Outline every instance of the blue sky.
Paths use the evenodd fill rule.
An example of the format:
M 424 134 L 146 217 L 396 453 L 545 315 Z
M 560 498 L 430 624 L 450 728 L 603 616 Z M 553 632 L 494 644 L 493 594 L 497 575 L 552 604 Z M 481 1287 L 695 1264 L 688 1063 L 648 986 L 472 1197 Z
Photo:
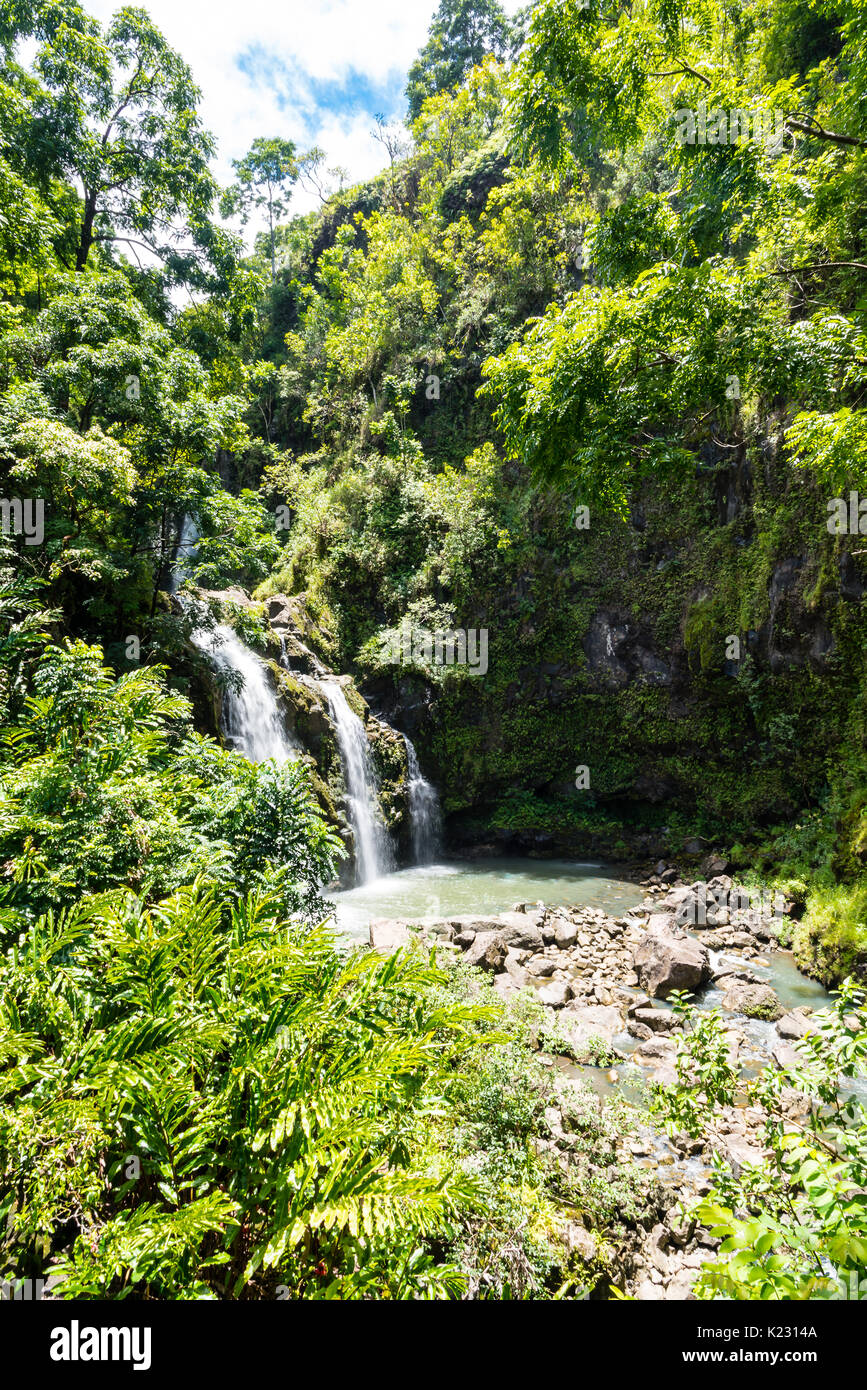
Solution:
M 283 136 L 303 148 L 316 144 L 325 150 L 328 164 L 346 167 L 353 182 L 373 175 L 385 162 L 381 146 L 373 139 L 374 115 L 381 112 L 388 118 L 403 117 L 406 71 L 423 43 L 438 0 L 138 0 L 191 67 L 203 92 L 202 115 L 220 144 L 216 172 L 225 184 L 232 179 L 231 159 L 242 157 L 256 136 Z M 118 0 L 84 0 L 84 7 L 104 23 L 118 7 Z M 317 195 L 298 189 L 292 204 L 300 212 L 317 205 Z M 523 0 L 505 0 L 504 8 L 513 13 Z

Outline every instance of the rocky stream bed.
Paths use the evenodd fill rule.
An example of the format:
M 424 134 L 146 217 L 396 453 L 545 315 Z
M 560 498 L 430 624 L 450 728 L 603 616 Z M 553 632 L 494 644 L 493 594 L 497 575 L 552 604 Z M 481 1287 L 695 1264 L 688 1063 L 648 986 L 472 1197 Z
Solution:
M 386 954 L 417 940 L 464 960 L 490 975 L 493 988 L 505 998 L 530 989 L 550 1014 L 551 1026 L 539 1040 L 541 1062 L 550 1069 L 554 1101 L 578 1077 L 589 1081 L 599 1097 L 618 1091 L 640 1103 L 643 1079 L 673 1083 L 680 1019 L 666 1000 L 675 989 L 689 991 L 703 1007 L 719 1006 L 730 1023 L 725 1032 L 731 1056 L 745 1077 L 770 1062 L 782 1067 L 799 1060 L 791 1044 L 809 1030 L 811 1005 L 786 1006 L 768 980 L 773 956 L 780 956 L 778 921 L 723 874 L 689 886 L 661 864 L 642 904 L 616 918 L 593 906 L 567 907 L 518 902 L 511 911 L 485 916 L 466 915 L 420 921 L 382 917 L 369 922 L 370 946 Z M 639 1299 L 687 1299 L 701 1265 L 712 1259 L 718 1242 L 683 1211 L 710 1190 L 712 1156 L 716 1152 L 737 1174 L 743 1164 L 760 1162 L 762 1111 L 742 1103 L 722 1109 L 706 1142 L 682 1136 L 671 1139 L 644 1121 L 605 1160 L 630 1161 L 654 1171 L 659 1184 L 651 1206 L 618 1253 L 614 1271 L 623 1290 Z M 545 1130 L 536 1143 L 568 1158 L 572 1142 L 564 1107 L 552 1102 L 545 1110 Z M 569 1224 L 567 1239 L 591 1267 L 599 1242 L 579 1221 Z M 803 1094 L 789 1089 L 784 1102 L 793 1121 L 807 1112 L 810 1103 Z

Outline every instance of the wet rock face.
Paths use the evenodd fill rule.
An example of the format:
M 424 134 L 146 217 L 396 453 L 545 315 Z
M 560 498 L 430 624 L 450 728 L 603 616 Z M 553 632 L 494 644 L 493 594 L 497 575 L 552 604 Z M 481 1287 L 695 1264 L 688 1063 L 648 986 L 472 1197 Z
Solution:
M 812 573 L 806 555 L 784 558 L 773 570 L 768 590 L 769 618 L 759 634 L 760 642 L 764 645 L 770 670 L 775 674 L 809 665 L 816 670 L 823 670 L 834 647 L 834 640 L 824 615 L 807 607 L 804 597 Z
M 592 618 L 583 645 L 587 659 L 588 671 L 603 684 L 623 687 L 636 680 L 653 685 L 669 685 L 672 681 L 671 666 L 653 648 L 652 643 L 635 628 L 628 619 L 611 610 L 601 608 Z

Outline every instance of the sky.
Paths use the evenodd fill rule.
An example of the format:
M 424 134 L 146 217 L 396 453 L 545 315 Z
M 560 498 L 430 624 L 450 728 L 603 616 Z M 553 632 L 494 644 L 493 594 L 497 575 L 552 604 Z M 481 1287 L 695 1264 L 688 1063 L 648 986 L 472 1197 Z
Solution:
M 326 165 L 346 167 L 352 183 L 370 177 L 384 165 L 386 156 L 371 134 L 376 113 L 400 120 L 405 112 L 404 90 L 409 66 L 424 43 L 438 0 L 137 0 L 189 65 L 203 93 L 202 119 L 218 140 L 217 176 L 224 185 L 232 181 L 231 160 L 242 157 L 256 136 L 289 138 L 302 150 L 316 144 L 326 150 Z M 84 8 L 104 23 L 118 7 L 121 0 L 84 0 Z M 318 205 L 317 194 L 297 188 L 291 210 L 303 213 Z M 503 0 L 506 11 L 514 13 L 525 0 Z

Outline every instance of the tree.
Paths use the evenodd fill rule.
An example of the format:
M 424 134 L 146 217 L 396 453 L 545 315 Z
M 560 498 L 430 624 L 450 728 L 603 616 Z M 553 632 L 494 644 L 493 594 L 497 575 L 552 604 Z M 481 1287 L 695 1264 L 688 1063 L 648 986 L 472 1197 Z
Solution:
M 509 22 L 498 0 L 440 0 L 440 5 L 430 27 L 428 39 L 409 71 L 406 91 L 410 121 L 417 120 L 426 97 L 457 87 L 473 68 L 481 64 L 489 54 L 504 57 L 509 46 Z
M 267 209 L 272 283 L 276 278 L 276 255 L 275 232 L 276 223 L 287 211 L 292 187 L 299 177 L 301 166 L 294 143 L 278 137 L 269 139 L 260 137 L 255 139 L 248 153 L 239 161 L 232 161 L 239 180 L 224 195 L 222 207 L 224 217 L 240 211 L 242 223 L 246 224 L 253 209 Z
M 76 573 L 111 584 L 144 578 L 148 568 L 154 593 L 174 534 L 173 517 L 218 484 L 195 465 L 210 463 L 219 447 L 237 446 L 246 437 L 240 422 L 242 400 L 215 387 L 196 355 L 176 345 L 168 331 L 152 320 L 135 298 L 125 277 L 116 271 L 108 275 L 71 275 L 56 283 L 54 299 L 33 324 L 0 335 L 6 373 L 0 423 L 0 486 L 46 501 L 45 545 L 21 549 L 21 563 L 53 580 Z M 153 565 L 142 568 L 147 555 Z
M 128 248 L 138 261 L 140 251 L 163 262 L 176 282 L 202 283 L 209 265 L 225 275 L 233 259 L 232 241 L 208 220 L 217 187 L 207 164 L 214 152 L 213 139 L 202 127 L 196 108 L 200 95 L 190 70 L 141 9 L 122 8 L 104 32 L 72 4 L 47 6 L 47 15 L 21 13 L 14 37 L 39 39 L 33 67 L 39 81 L 30 80 L 31 119 L 22 125 L 19 157 L 47 188 L 57 177 L 73 182 L 80 196 L 70 268 L 85 269 L 95 246 Z

